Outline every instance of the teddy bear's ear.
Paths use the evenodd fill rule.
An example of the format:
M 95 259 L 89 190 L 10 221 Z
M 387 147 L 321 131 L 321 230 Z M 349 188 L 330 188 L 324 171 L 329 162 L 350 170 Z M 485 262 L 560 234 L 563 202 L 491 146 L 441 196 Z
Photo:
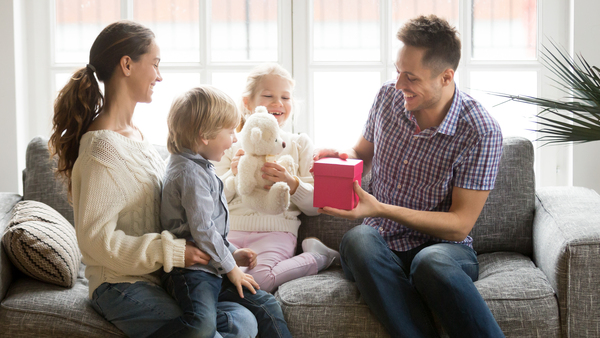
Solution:
M 251 129 L 251 140 L 254 142 L 259 142 L 262 137 L 262 132 L 260 128 L 256 127 L 255 127 Z

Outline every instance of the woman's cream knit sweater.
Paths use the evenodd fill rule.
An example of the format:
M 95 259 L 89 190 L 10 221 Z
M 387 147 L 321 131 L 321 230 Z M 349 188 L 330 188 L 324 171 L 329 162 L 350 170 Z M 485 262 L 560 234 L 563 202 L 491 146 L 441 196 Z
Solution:
M 318 215 L 317 208 L 313 208 L 314 179 L 309 171 L 314 149 L 312 142 L 307 134 L 293 134 L 280 130 L 281 137 L 287 146 L 277 158 L 283 155 L 290 155 L 298 166 L 296 172 L 290 174 L 299 178 L 299 185 L 296 191 L 290 198 L 290 207 L 284 213 L 277 215 L 268 215 L 257 212 L 244 204 L 240 196 L 234 191 L 224 190 L 228 203 L 230 214 L 230 230 L 237 231 L 254 231 L 258 232 L 277 231 L 290 232 L 296 236 L 301 222 L 298 218 L 300 211 L 310 216 Z M 216 172 L 223 182 L 233 174 L 230 169 L 232 159 L 236 153 L 243 145 L 238 142 L 226 151 L 220 162 L 214 162 Z
M 89 281 L 90 298 L 95 289 L 104 282 L 112 283 L 145 281 L 159 284 L 157 273 L 162 266 L 168 272 L 174 267 L 183 267 L 185 258 L 185 239 L 176 239 L 167 231 L 161 232 L 159 218 L 161 191 L 165 165 L 155 148 L 147 141 L 135 141 L 115 132 L 103 130 L 88 132 L 81 138 L 79 154 L 72 172 L 72 193 L 76 234 L 86 268 L 85 274 Z

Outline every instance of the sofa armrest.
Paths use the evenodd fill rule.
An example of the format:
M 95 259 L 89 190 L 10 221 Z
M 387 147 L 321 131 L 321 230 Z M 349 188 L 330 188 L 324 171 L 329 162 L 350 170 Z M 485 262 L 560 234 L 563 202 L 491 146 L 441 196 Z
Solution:
M 562 330 L 565 337 L 579 337 L 600 336 L 600 286 L 598 282 L 600 278 L 600 195 L 593 190 L 579 187 L 553 187 L 538 189 L 536 193 L 536 209 L 533 228 L 534 262 L 547 276 L 557 295 L 559 304 Z
M 0 193 L 0 238 L 4 233 L 5 229 L 11 219 L 13 206 L 22 199 L 22 196 L 14 193 Z M 12 281 L 13 273 L 13 266 L 5 251 L 1 241 L 0 242 L 0 271 L 1 275 L 0 280 L 0 301 L 3 300 Z

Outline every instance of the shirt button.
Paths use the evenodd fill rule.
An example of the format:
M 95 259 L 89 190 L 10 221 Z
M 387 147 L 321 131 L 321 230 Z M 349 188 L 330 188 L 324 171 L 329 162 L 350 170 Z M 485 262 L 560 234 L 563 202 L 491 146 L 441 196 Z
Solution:
M 379 231 L 383 232 L 383 227 L 381 227 L 380 226 Z
M 401 187 L 401 185 L 399 183 L 397 187 L 399 190 Z
M 404 164 L 408 164 L 408 161 L 406 160 L 403 161 Z

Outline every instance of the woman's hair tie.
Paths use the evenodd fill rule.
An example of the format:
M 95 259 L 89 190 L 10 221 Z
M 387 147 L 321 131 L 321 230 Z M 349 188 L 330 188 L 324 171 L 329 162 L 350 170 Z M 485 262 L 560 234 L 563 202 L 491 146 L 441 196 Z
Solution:
M 95 74 L 96 70 L 94 66 L 90 64 L 86 64 L 86 68 L 92 71 L 93 74 L 94 72 Z

